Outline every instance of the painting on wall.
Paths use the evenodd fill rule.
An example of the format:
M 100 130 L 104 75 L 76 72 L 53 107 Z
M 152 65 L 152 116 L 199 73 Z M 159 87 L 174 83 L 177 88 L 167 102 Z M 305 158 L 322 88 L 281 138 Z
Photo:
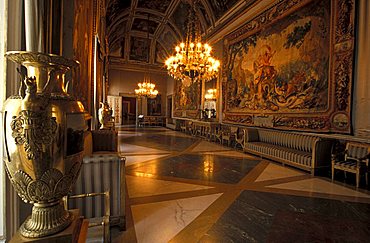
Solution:
M 162 112 L 161 107 L 161 95 L 159 94 L 154 98 L 148 98 L 147 101 L 147 114 L 150 116 L 160 116 Z
M 191 82 L 191 79 L 188 83 L 187 81 L 175 80 L 175 87 L 174 93 L 176 94 L 174 97 L 174 117 L 178 117 L 199 118 L 200 113 L 199 113 L 201 93 L 201 87 L 200 82 Z
M 267 126 L 285 129 L 306 130 L 326 132 L 339 132 L 346 133 L 350 132 L 350 90 L 352 83 L 352 69 L 354 34 L 353 28 L 354 20 L 354 9 L 353 2 L 347 0 L 335 1 L 325 0 L 299 1 L 285 0 L 264 12 L 233 33 L 225 38 L 223 78 L 223 104 L 224 122 L 258 126 Z M 338 29 L 342 30 L 345 38 L 338 37 Z

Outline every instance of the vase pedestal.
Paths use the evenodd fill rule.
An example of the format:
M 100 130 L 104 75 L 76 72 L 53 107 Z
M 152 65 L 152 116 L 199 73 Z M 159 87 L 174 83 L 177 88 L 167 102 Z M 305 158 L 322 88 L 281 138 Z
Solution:
M 85 235 L 84 232 L 87 231 L 87 225 L 89 224 L 83 224 L 83 221 L 85 221 L 82 216 L 79 215 L 79 210 L 77 209 L 73 209 L 75 210 L 70 210 L 70 212 L 73 216 L 73 220 L 69 227 L 68 227 L 64 230 L 56 234 L 49 236 L 38 238 L 26 238 L 21 235 L 19 229 L 9 242 L 11 243 L 18 243 L 22 242 L 37 243 L 75 243 L 80 242 L 80 236 Z

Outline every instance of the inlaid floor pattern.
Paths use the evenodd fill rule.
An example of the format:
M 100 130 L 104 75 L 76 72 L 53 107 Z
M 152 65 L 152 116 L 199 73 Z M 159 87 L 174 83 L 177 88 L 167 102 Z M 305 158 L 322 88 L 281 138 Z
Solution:
M 114 243 L 127 242 L 133 243 L 190 242 L 370 242 L 370 194 L 363 190 L 356 190 L 352 187 L 320 177 L 313 177 L 307 173 L 250 155 L 231 148 L 163 128 L 146 128 L 144 129 L 120 129 L 119 134 L 120 151 L 126 156 L 127 216 L 127 231 L 121 232 L 112 228 L 112 239 Z

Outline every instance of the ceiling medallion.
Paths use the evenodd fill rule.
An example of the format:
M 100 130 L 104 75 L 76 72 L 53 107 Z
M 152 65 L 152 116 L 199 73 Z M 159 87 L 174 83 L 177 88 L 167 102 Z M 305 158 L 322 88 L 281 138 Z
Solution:
M 188 17 L 186 39 L 185 43 L 181 43 L 175 48 L 176 54 L 168 58 L 165 63 L 169 75 L 175 79 L 182 80 L 184 85 L 188 86 L 192 82 L 197 81 L 209 81 L 217 76 L 220 65 L 220 61 L 211 56 L 212 47 L 206 43 L 204 45 L 201 41 L 200 22 L 195 13 L 195 1 L 191 1 L 191 6 Z M 188 83 L 190 77 L 191 82 Z

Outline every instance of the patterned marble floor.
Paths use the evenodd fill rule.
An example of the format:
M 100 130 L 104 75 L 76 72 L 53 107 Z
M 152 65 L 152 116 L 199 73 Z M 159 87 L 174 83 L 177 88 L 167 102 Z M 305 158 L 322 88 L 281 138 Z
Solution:
M 121 232 L 113 228 L 112 237 L 114 243 L 123 242 L 155 243 L 168 242 L 310 242 L 370 242 L 370 193 L 338 182 L 332 183 L 328 178 L 314 177 L 302 171 L 287 167 L 213 143 L 162 128 L 146 128 L 144 129 L 128 129 L 119 131 L 120 150 L 126 156 L 127 214 L 127 231 Z

